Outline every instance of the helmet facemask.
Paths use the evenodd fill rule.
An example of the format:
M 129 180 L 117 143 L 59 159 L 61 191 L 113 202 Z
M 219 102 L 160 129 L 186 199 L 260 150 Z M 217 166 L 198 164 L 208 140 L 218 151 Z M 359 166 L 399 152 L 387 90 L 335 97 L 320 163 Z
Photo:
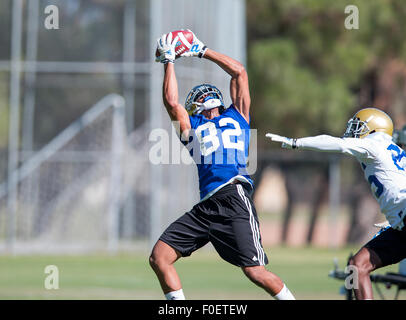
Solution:
M 212 109 L 218 107 L 220 108 L 220 115 L 224 109 L 224 104 L 222 95 L 220 91 L 214 86 L 207 84 L 203 84 L 193 88 L 189 93 L 186 99 L 185 106 L 186 110 L 188 111 L 189 115 L 194 115 L 199 114 L 203 111 Z
M 346 137 L 359 138 L 369 133 L 371 131 L 370 130 L 367 124 L 370 119 L 365 120 L 367 121 L 362 121 L 358 118 L 354 117 L 348 121 L 345 133 L 344 133 L 343 137 Z

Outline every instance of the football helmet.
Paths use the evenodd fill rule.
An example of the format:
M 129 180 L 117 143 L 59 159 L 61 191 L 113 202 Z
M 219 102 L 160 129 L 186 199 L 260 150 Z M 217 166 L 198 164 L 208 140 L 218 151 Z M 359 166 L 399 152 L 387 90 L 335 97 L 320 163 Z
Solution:
M 221 114 L 225 108 L 222 94 L 218 88 L 212 85 L 208 84 L 202 84 L 193 87 L 187 96 L 185 103 L 185 107 L 189 115 L 194 115 L 199 114 L 203 111 L 212 109 L 218 107 Z
M 393 131 L 393 123 L 390 117 L 384 112 L 376 108 L 366 108 L 359 111 L 348 121 L 345 133 L 344 133 L 343 137 L 363 138 L 372 133 L 377 132 L 382 132 L 386 133 L 392 137 Z

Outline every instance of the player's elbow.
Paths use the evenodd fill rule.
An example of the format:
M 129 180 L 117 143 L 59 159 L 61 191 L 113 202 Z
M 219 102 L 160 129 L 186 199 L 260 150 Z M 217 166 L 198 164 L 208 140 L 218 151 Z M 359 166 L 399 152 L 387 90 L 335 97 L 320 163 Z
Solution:
M 238 63 L 235 69 L 234 76 L 236 78 L 244 79 L 248 79 L 248 75 L 246 70 L 243 64 L 239 63 Z

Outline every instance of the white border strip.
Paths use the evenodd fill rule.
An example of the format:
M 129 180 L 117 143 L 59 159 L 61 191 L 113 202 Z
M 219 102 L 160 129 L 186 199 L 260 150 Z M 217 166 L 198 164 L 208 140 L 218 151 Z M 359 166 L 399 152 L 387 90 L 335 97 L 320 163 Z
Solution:
M 264 252 L 262 246 L 260 242 L 260 234 L 258 224 L 256 221 L 252 211 L 251 205 L 248 198 L 245 196 L 244 191 L 242 185 L 238 184 L 236 185 L 237 189 L 240 196 L 246 205 L 250 215 L 250 222 L 251 228 L 253 235 L 254 244 L 256 248 L 258 256 L 258 259 L 261 265 L 265 265 Z
M 191 42 L 190 44 L 189 42 L 184 35 L 183 32 L 179 32 L 177 35 L 179 36 L 179 38 L 188 49 L 190 49 L 192 46 Z

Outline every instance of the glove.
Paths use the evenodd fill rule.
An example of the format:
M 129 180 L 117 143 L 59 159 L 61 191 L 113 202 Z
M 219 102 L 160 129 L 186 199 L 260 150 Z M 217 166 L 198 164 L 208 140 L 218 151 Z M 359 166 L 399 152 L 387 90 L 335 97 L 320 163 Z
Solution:
M 171 32 L 167 34 L 163 34 L 157 41 L 157 49 L 160 55 L 155 59 L 156 62 L 160 62 L 164 64 L 169 63 L 174 63 L 176 55 L 175 52 L 175 47 L 177 42 L 179 38 L 179 36 L 175 37 L 176 38 L 172 40 L 172 32 Z
M 267 132 L 266 137 L 271 139 L 273 141 L 282 143 L 281 147 L 287 149 L 294 149 L 298 147 L 296 145 L 297 139 L 293 139 L 285 137 L 270 133 L 268 133 Z
M 207 45 L 206 47 L 196 36 L 190 29 L 187 29 L 187 31 L 191 32 L 193 35 L 193 43 L 190 49 L 179 56 L 184 57 L 190 57 L 197 56 L 201 59 L 204 55 L 207 49 Z

